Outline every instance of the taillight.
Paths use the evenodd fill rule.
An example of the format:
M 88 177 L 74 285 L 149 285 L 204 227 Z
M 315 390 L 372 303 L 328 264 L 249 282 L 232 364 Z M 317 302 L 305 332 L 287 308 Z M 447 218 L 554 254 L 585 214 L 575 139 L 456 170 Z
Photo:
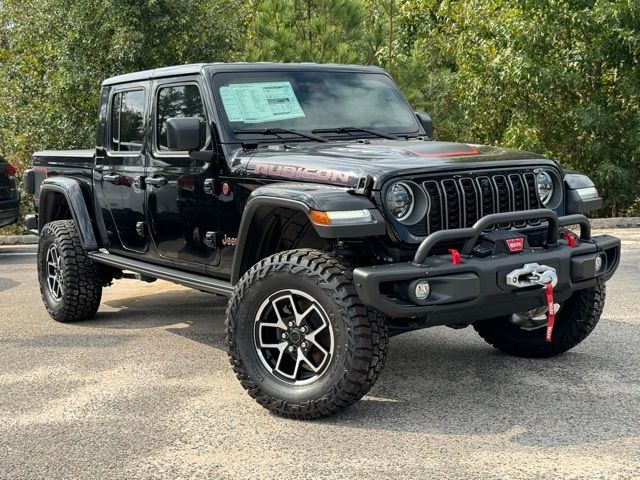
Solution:
M 8 164 L 7 167 L 6 172 L 8 175 L 15 176 L 17 172 L 14 166 L 10 164 Z

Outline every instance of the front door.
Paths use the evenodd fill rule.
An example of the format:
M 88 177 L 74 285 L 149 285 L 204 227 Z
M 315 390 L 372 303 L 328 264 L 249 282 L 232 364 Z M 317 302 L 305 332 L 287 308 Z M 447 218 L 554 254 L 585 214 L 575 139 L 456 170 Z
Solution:
M 201 135 L 200 144 L 202 149 L 211 148 L 205 108 L 198 79 L 194 77 L 178 82 L 158 81 L 154 82 L 153 132 L 146 180 L 148 211 L 151 232 L 158 255 L 171 261 L 181 268 L 205 272 L 207 267 L 219 263 L 219 253 L 216 247 L 217 215 L 217 200 L 214 193 L 217 170 L 213 164 L 191 159 L 187 152 L 173 151 L 168 150 L 166 121 L 171 118 L 194 117 L 200 119 Z
M 129 86 L 125 89 L 113 89 L 110 94 L 107 129 L 107 141 L 96 157 L 96 172 L 101 174 L 96 176 L 98 198 L 110 241 L 110 250 L 119 250 L 135 252 L 145 252 L 148 247 L 147 235 L 145 225 L 145 195 L 143 183 L 145 172 L 144 144 L 147 95 L 147 82 Z

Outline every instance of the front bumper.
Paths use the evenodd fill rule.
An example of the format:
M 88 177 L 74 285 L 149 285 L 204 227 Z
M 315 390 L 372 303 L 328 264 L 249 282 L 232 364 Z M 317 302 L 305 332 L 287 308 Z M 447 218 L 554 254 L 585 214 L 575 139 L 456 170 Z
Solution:
M 428 325 L 467 324 L 483 319 L 496 317 L 529 310 L 545 304 L 543 289 L 539 286 L 517 288 L 507 285 L 506 278 L 508 273 L 528 263 L 536 263 L 555 268 L 559 280 L 553 291 L 557 302 L 568 299 L 574 291 L 593 286 L 599 278 L 606 281 L 613 275 L 620 261 L 620 240 L 607 234 L 591 238 L 589 221 L 582 215 L 572 215 L 560 218 L 551 210 L 542 209 L 529 211 L 496 214 L 485 216 L 472 227 L 437 232 L 427 237 L 418 248 L 413 262 L 361 267 L 354 269 L 354 279 L 360 299 L 365 304 L 392 318 L 420 318 Z M 543 246 L 534 248 L 530 247 L 517 254 L 500 253 L 482 258 L 475 256 L 473 250 L 488 228 L 501 224 L 537 219 L 547 221 L 547 239 Z M 440 244 L 453 241 L 464 242 L 460 264 L 453 264 L 451 255 L 430 255 L 433 248 Z M 559 239 L 560 227 L 579 224 L 581 233 L 574 247 Z M 431 292 L 425 300 L 420 301 L 413 294 L 413 283 L 419 280 L 428 280 Z M 603 267 L 596 272 L 596 258 L 603 255 Z

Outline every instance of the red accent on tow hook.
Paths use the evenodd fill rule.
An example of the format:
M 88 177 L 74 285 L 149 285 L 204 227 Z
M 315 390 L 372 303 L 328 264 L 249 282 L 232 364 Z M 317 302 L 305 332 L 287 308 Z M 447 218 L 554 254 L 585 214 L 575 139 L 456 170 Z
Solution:
M 449 249 L 448 251 L 451 255 L 451 263 L 454 264 L 460 264 L 461 262 L 461 257 L 459 252 L 455 249 Z
M 548 312 L 547 313 L 547 320 L 546 335 L 545 339 L 548 343 L 552 341 L 552 337 L 555 320 L 555 305 L 553 293 L 553 286 L 550 282 L 544 286 L 545 293 Z
M 567 245 L 572 248 L 575 247 L 576 247 L 576 237 L 570 233 L 566 232 L 562 233 L 562 235 L 566 240 L 567 238 Z

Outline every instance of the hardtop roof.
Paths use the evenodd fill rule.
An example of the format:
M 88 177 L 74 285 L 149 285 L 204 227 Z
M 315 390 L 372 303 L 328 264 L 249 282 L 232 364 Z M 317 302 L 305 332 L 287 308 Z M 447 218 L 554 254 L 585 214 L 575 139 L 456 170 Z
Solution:
M 203 70 L 215 72 L 251 71 L 296 70 L 321 70 L 344 71 L 370 71 L 380 73 L 385 71 L 382 68 L 374 66 L 348 65 L 336 64 L 301 63 L 279 63 L 259 62 L 253 63 L 247 62 L 221 63 L 201 63 L 180 65 L 129 73 L 111 77 L 103 81 L 103 86 L 147 80 L 159 78 L 198 74 Z

